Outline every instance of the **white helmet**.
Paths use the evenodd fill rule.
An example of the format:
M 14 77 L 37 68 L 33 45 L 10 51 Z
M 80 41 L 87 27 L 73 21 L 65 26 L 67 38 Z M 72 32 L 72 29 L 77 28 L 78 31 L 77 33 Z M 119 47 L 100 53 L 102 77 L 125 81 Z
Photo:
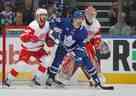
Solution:
M 35 13 L 36 17 L 38 15 L 45 14 L 46 15 L 47 14 L 47 10 L 43 8 L 38 8 Z

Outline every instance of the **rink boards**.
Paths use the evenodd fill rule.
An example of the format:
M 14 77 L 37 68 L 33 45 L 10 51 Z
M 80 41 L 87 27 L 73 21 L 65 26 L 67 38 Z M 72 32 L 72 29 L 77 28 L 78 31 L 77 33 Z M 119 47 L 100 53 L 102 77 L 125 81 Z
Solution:
M 122 84 L 136 84 L 136 42 L 135 37 L 104 37 L 103 40 L 105 42 L 105 46 L 102 48 L 105 48 L 105 53 L 100 53 L 101 66 L 101 70 L 104 75 L 106 79 L 106 81 L 104 82 L 111 84 L 109 83 Z M 7 37 L 7 44 L 6 42 L 7 50 L 6 48 L 7 56 L 7 61 L 6 70 L 10 70 L 10 69 L 18 58 L 18 51 L 20 48 L 21 41 L 16 37 Z M 32 77 L 32 73 L 24 70 L 23 73 L 22 71 L 18 77 L 18 79 L 20 79 L 21 80 L 25 78 L 30 80 Z M 75 79 L 81 80 L 85 80 L 87 79 L 86 77 L 80 69 L 76 74 Z M 0 38 L 0 69 L 2 73 L 2 38 Z M 52 60 L 51 61 L 52 56 L 48 56 L 50 64 Z M 0 80 L 2 77 L 1 72 L 0 74 Z
M 136 82 L 136 44 L 135 35 L 134 37 L 124 36 L 125 37 L 115 36 L 110 37 L 105 36 L 103 40 L 105 43 L 106 47 L 108 51 L 108 52 L 104 54 L 100 54 L 103 55 L 99 58 L 101 58 L 101 70 L 105 77 L 106 77 L 106 81 L 107 83 L 126 84 L 135 84 Z

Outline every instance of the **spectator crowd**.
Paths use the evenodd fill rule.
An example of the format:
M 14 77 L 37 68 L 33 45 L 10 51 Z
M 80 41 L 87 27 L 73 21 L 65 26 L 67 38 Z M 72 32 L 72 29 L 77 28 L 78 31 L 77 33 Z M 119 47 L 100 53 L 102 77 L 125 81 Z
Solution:
M 33 13 L 35 9 L 39 7 L 46 8 L 48 9 L 49 13 L 49 15 L 55 12 L 54 11 L 54 10 L 51 9 L 56 7 L 56 9 L 61 6 L 56 6 L 62 4 L 56 4 L 59 2 L 63 0 L 31 0 L 33 1 L 31 6 L 25 6 L 23 2 L 26 0 L 0 0 L 0 34 L 2 31 L 3 26 L 8 25 L 28 25 L 34 18 L 34 13 Z M 110 10 L 109 8 L 109 18 L 112 25 L 110 28 L 108 33 L 111 35 L 131 35 L 136 34 L 136 22 L 135 24 L 136 16 L 136 7 L 135 5 L 136 1 L 134 0 L 113 0 L 112 5 Z M 66 5 L 64 11 L 63 15 L 65 16 L 65 15 L 69 16 L 71 11 L 72 10 L 68 7 Z M 58 9 L 61 10 L 61 8 Z M 120 2 L 121 1 L 123 2 Z

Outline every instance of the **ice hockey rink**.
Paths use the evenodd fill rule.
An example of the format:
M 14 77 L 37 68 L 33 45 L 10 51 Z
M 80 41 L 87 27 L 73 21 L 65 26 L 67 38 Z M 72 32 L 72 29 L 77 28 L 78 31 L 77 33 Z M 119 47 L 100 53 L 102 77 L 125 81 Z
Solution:
M 61 89 L 63 88 L 48 88 L 48 89 L 45 87 L 34 87 L 26 85 L 15 85 L 17 86 L 13 86 L 9 88 L 3 88 L 1 85 L 0 92 L 0 96 L 136 96 L 136 85 L 115 85 L 114 84 L 115 88 L 114 90 L 104 90 L 95 88 L 91 88 L 85 85 L 80 85 L 66 86 L 68 87 Z

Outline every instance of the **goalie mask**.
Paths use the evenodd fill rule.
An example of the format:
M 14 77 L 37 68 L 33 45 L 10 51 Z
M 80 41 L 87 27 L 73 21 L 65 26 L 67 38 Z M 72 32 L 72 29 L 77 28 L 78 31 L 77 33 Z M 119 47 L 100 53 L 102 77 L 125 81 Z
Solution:
M 48 14 L 46 9 L 42 8 L 38 8 L 35 13 L 36 19 L 38 22 L 40 27 L 42 28 L 45 24 L 47 18 L 47 14 Z

